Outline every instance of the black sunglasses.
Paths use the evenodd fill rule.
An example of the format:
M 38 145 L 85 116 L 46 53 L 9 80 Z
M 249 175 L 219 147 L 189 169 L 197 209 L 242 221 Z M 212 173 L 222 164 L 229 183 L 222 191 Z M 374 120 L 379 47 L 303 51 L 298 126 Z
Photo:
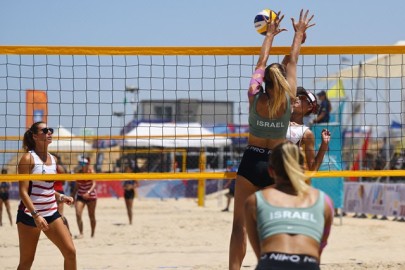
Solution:
M 52 135 L 54 133 L 54 129 L 52 128 L 41 128 L 43 129 L 39 129 L 45 134 L 48 134 L 49 131 Z

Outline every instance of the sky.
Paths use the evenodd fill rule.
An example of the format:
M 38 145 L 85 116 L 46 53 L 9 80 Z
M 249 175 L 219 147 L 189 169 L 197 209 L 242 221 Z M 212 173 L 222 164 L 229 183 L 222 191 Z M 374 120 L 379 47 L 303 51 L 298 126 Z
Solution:
M 282 25 L 290 31 L 278 36 L 274 46 L 289 46 L 293 35 L 290 18 L 298 17 L 300 9 L 309 9 L 314 16 L 315 26 L 309 30 L 306 45 L 390 45 L 405 39 L 405 33 L 403 25 L 403 12 L 405 8 L 405 0 L 391 0 L 384 4 L 380 1 L 372 0 L 341 0 L 337 1 L 321 0 L 293 0 L 273 1 L 251 0 L 127 0 L 109 1 L 105 0 L 67 1 L 44 0 L 38 1 L 21 0 L 17 1 L 3 0 L 0 5 L 1 14 L 0 19 L 0 45 L 65 45 L 118 46 L 260 46 L 263 38 L 254 31 L 253 20 L 257 12 L 265 8 L 282 11 L 285 17 Z
M 0 45 L 109 46 L 261 46 L 264 38 L 255 31 L 253 21 L 256 14 L 266 8 L 282 12 L 285 16 L 281 26 L 289 30 L 277 36 L 273 44 L 275 46 L 290 46 L 294 32 L 292 28 L 290 17 L 298 18 L 301 9 L 309 9 L 311 14 L 315 15 L 313 21 L 316 25 L 308 30 L 305 46 L 390 45 L 405 39 L 403 23 L 405 4 L 405 0 L 390 0 L 387 5 L 375 0 L 342 0 L 338 1 L 318 0 L 309 1 L 299 0 L 270 1 L 254 0 L 138 0 L 87 0 L 53 1 L 47 0 L 35 1 L 21 0 L 17 1 L 3 0 L 0 4 Z M 120 119 L 112 118 L 113 123 L 119 125 Z M 4 135 L 7 130 L 0 127 L 0 135 Z M 4 117 L 0 117 L 0 124 L 5 127 Z M 42 88 L 42 82 L 35 82 L 37 87 Z M 118 99 L 123 99 L 122 90 Z M 22 84 L 21 89 L 30 87 Z M 60 123 L 68 127 L 70 123 Z M 106 121 L 107 126 L 112 125 Z M 17 130 L 14 135 L 21 132 Z

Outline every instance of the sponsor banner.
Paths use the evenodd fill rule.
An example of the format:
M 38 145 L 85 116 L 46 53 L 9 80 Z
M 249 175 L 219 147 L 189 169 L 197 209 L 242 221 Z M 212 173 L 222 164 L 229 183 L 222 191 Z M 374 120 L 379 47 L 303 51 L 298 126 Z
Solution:
M 164 181 L 139 181 L 139 186 L 137 190 L 139 197 L 152 198 L 185 198 L 196 198 L 198 189 L 198 180 L 168 180 Z M 205 186 L 207 195 L 215 192 L 220 190 L 219 180 L 206 180 Z
M 388 216 L 405 217 L 405 184 L 396 184 L 374 183 L 359 183 L 347 182 L 344 186 L 345 190 L 344 203 L 344 212 L 352 212 Z
M 118 198 L 123 197 L 123 186 L 121 181 L 97 181 L 96 185 L 97 197 L 99 198 L 114 197 Z
M 360 183 L 356 182 L 358 183 L 345 183 L 344 186 L 344 211 L 348 212 L 365 213 L 366 209 L 365 208 L 365 198 L 367 193 L 370 186 L 365 183 Z

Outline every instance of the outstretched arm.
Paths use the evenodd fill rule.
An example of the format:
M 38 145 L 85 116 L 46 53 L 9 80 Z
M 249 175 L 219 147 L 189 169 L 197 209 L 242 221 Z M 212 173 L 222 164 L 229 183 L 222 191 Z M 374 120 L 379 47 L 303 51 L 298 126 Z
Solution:
M 250 98 L 255 95 L 259 92 L 261 84 L 262 84 L 264 75 L 264 71 L 266 67 L 273 41 L 275 36 L 281 32 L 287 29 L 280 29 L 279 26 L 285 15 L 280 16 L 280 12 L 279 11 L 275 19 L 270 16 L 269 20 L 266 20 L 267 26 L 267 30 L 265 38 L 262 45 L 260 55 L 257 63 L 256 68 L 251 80 L 248 94 Z
M 286 66 L 287 80 L 293 93 L 296 93 L 296 87 L 297 83 L 296 76 L 296 68 L 301 47 L 301 45 L 305 40 L 306 36 L 305 31 L 316 24 L 310 24 L 311 20 L 313 19 L 314 15 L 313 15 L 308 18 L 309 10 L 306 11 L 304 15 L 303 10 L 301 10 L 300 15 L 298 22 L 295 22 L 294 18 L 291 18 L 295 32 L 293 42 L 291 47 L 290 56 L 288 60 L 288 65 Z
M 260 55 L 257 64 L 256 69 L 261 68 L 265 68 L 267 63 L 272 45 L 273 40 L 276 35 L 284 31 L 286 31 L 286 29 L 281 29 L 279 28 L 280 24 L 284 17 L 284 15 L 283 14 L 280 18 L 281 12 L 278 12 L 276 17 L 274 20 L 271 15 L 269 19 L 270 20 L 266 20 L 267 26 L 267 30 L 265 38 L 262 45 Z

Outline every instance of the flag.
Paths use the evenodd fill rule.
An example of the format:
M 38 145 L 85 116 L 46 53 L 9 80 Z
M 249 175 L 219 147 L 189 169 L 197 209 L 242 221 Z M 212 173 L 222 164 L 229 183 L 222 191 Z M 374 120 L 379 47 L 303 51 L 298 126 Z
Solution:
M 341 122 L 342 120 L 342 115 L 344 108 L 346 95 L 345 94 L 345 90 L 343 84 L 343 82 L 339 79 L 337 83 L 332 87 L 328 90 L 326 92 L 328 99 L 330 100 L 332 109 L 330 113 L 330 122 Z
M 345 91 L 342 80 L 340 78 L 337 83 L 331 88 L 326 92 L 327 94 L 328 99 L 342 99 L 346 97 L 345 92 Z
M 362 168 L 362 164 L 361 164 L 366 156 L 370 138 L 371 136 L 371 130 L 372 132 L 371 128 L 365 135 L 365 138 L 363 143 L 361 149 L 359 149 L 355 158 L 352 165 L 351 170 L 356 171 L 361 169 Z M 349 177 L 349 180 L 352 181 L 357 181 L 360 179 L 357 177 Z
M 29 128 L 31 127 L 33 123 L 41 121 L 43 122 L 47 122 L 48 111 L 47 106 L 47 95 L 45 91 L 35 90 L 26 90 L 26 127 Z

